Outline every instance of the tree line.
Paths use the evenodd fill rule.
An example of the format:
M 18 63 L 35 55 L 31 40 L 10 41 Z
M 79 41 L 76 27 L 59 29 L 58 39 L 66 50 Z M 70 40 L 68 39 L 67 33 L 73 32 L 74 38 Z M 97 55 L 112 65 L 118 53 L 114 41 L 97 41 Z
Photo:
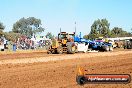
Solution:
M 16 41 L 17 38 L 23 35 L 24 35 L 30 38 L 34 35 L 42 32 L 45 30 L 42 26 L 41 28 L 42 23 L 41 25 L 41 20 L 33 17 L 25 18 L 24 17 L 22 18 L 15 23 L 14 22 L 13 27 L 11 31 L 7 32 L 3 32 L 5 28 L 6 27 L 2 24 L 4 23 L 0 23 L 0 36 L 5 36 L 5 37 L 7 40 Z
M 42 23 L 41 20 L 34 17 L 25 18 L 23 17 L 13 24 L 13 26 L 12 30 L 8 32 L 4 32 L 5 27 L 3 23 L 1 21 L 0 24 L 0 36 L 5 36 L 5 37 L 7 40 L 16 41 L 17 38 L 23 35 L 27 36 L 27 37 L 31 38 L 33 35 L 38 34 L 42 32 L 44 32 L 45 29 L 42 27 Z M 107 19 L 97 19 L 99 20 L 95 20 L 91 26 L 91 30 L 89 34 L 85 35 L 84 36 L 85 39 L 94 39 L 100 37 L 127 37 L 132 36 L 132 33 L 125 31 L 121 28 L 119 27 L 115 27 L 111 29 L 110 28 L 110 24 Z M 54 37 L 56 37 L 50 32 L 49 31 L 46 35 L 46 37 L 52 39 Z
M 89 34 L 88 35 L 84 35 L 84 38 L 87 39 L 94 39 L 100 37 L 109 38 L 110 37 L 114 38 L 115 37 L 128 37 L 132 36 L 132 33 L 130 32 L 126 32 L 128 31 L 122 30 L 124 29 L 119 27 L 115 27 L 111 29 L 110 28 L 110 24 L 107 19 L 97 19 L 99 20 L 95 20 L 92 25 L 91 28 L 91 30 Z

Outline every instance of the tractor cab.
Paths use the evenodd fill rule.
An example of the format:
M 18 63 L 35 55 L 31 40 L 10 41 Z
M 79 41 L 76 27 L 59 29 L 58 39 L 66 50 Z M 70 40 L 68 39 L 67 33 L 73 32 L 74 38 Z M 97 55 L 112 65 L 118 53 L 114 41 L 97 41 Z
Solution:
M 58 41 L 62 42 L 63 45 L 66 45 L 67 42 L 73 42 L 74 40 L 75 33 L 71 33 L 61 32 L 58 34 Z

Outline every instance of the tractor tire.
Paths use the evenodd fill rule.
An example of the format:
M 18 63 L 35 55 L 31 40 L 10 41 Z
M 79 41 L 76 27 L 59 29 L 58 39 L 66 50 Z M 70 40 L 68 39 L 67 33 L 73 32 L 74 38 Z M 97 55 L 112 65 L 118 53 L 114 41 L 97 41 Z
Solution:
M 52 51 L 52 54 L 56 54 L 56 49 L 52 49 L 51 53 Z
M 107 46 L 105 47 L 107 52 L 109 51 L 109 46 Z
M 49 54 L 56 54 L 56 50 L 55 49 L 51 49 L 46 52 Z
M 131 45 L 130 43 L 127 45 L 127 49 L 131 49 Z
M 76 79 L 77 84 L 82 85 L 84 85 L 86 81 L 84 77 L 82 76 L 77 76 Z
M 49 50 L 48 49 L 47 54 L 51 54 L 53 53 Z
M 113 47 L 111 45 L 109 48 L 109 51 L 113 51 Z
M 4 51 L 4 49 L 1 49 L 1 51 Z
M 64 53 L 63 52 L 63 48 L 62 47 L 58 47 L 57 49 L 57 53 L 60 54 Z
M 76 51 L 76 50 L 75 46 L 71 47 L 73 46 L 68 46 L 67 48 L 67 52 L 70 54 L 74 54 Z
M 126 46 L 124 46 L 124 49 L 126 49 Z

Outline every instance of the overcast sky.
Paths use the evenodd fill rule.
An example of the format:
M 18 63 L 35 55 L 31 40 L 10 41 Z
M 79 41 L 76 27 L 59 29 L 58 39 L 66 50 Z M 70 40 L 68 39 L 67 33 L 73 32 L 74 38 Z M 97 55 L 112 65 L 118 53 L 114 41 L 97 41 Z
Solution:
M 0 22 L 2 22 L 6 27 L 5 31 L 11 31 L 12 27 L 13 24 L 18 20 L 23 17 L 27 18 L 28 17 L 35 17 L 39 19 L 41 19 L 43 25 L 42 26 L 46 29 L 44 34 L 48 32 L 52 32 L 55 36 L 59 32 L 60 26 L 62 30 L 62 31 L 71 32 L 75 31 L 75 20 L 76 22 L 77 33 L 82 32 L 83 36 L 84 34 L 88 34 L 90 30 L 90 27 L 94 21 L 95 20 L 105 18 L 111 23 L 110 28 L 112 28 L 116 26 L 121 27 L 125 30 L 129 32 L 132 27 L 132 0 L 1 0 L 0 7 L 0 12 L 1 10 L 0 17 Z

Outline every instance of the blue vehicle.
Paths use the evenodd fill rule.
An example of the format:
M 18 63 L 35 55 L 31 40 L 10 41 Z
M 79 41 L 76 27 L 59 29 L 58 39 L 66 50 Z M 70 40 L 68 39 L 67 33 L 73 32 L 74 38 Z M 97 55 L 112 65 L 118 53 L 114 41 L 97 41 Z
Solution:
M 88 45 L 88 49 L 102 51 L 113 51 L 113 48 L 111 43 L 103 41 L 101 38 L 99 38 L 95 40 L 91 41 L 92 40 L 87 40 L 81 37 L 81 31 L 79 37 L 77 36 L 74 37 L 74 42 L 81 43 L 85 43 L 85 45 Z
M 90 40 L 87 40 L 81 37 L 81 31 L 79 36 L 74 36 L 74 42 L 76 43 L 77 49 L 78 51 L 76 52 L 87 52 L 89 48 L 89 44 Z
M 93 41 L 89 40 L 87 40 L 83 38 L 82 39 L 81 31 L 79 36 L 75 36 L 74 38 L 74 42 L 76 42 L 80 43 L 80 42 L 88 44 Z
M 91 48 L 93 50 L 106 51 L 113 51 L 112 44 L 111 43 L 98 40 L 95 40 L 89 43 L 89 48 Z

